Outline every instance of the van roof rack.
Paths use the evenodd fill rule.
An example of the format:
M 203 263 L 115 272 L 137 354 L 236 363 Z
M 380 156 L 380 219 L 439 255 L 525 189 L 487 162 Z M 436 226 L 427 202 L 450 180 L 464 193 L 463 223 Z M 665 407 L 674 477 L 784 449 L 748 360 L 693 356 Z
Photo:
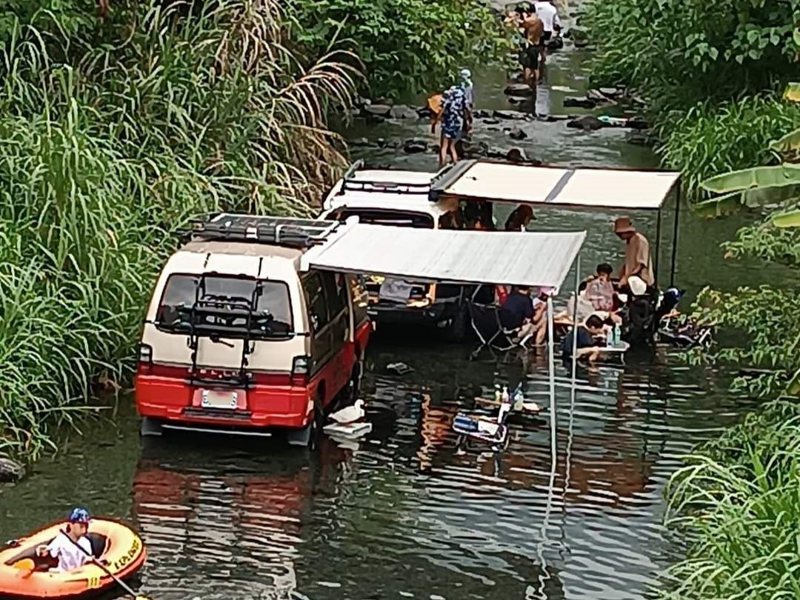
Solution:
M 339 223 L 327 220 L 323 220 L 225 213 L 218 213 L 209 218 L 192 221 L 191 228 L 182 235 L 188 240 L 247 242 L 298 248 L 307 248 L 323 242 L 331 232 L 335 230 Z
M 364 179 L 356 181 L 355 176 L 358 171 L 364 167 L 364 161 L 360 159 L 351 165 L 345 173 L 343 177 L 343 183 L 337 195 L 343 195 L 346 191 L 404 194 L 408 194 L 429 195 L 432 185 L 428 182 L 419 183 L 415 182 L 372 181 Z M 449 169 L 449 166 L 443 169 L 440 173 Z

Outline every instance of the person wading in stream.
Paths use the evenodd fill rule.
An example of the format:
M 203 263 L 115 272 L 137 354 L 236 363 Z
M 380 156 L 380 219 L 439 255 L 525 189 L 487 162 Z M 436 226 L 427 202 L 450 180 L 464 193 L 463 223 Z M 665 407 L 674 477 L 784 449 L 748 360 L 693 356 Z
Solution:
M 538 0 L 533 3 L 533 8 L 542 23 L 543 28 L 543 32 L 540 37 L 539 44 L 538 79 L 542 77 L 547 54 L 547 46 L 553 37 L 554 33 L 561 30 L 561 25 L 557 9 L 551 0 Z
M 456 143 L 462 138 L 467 122 L 467 97 L 465 88 L 460 84 L 452 86 L 444 92 L 442 102 L 441 131 L 441 141 L 439 159 L 440 168 L 446 164 L 448 157 L 455 163 L 459 160 Z
M 519 62 L 523 69 L 523 77 L 525 81 L 531 88 L 535 90 L 539 76 L 539 57 L 541 41 L 544 29 L 542 20 L 537 15 L 535 11 L 532 7 L 525 5 L 520 10 L 522 17 L 522 30 L 523 38 L 519 58 Z

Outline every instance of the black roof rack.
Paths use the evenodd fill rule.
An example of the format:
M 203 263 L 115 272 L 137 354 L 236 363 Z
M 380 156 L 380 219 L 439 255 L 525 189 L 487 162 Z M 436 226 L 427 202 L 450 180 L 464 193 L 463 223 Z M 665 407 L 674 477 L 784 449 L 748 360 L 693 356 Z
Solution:
M 405 194 L 413 194 L 428 195 L 430 191 L 431 187 L 430 183 L 415 183 L 384 181 L 356 180 L 355 176 L 359 169 L 363 168 L 364 164 L 364 160 L 358 160 L 349 167 L 344 176 L 342 185 L 336 195 L 342 195 L 348 191 Z
M 190 230 L 182 232 L 186 240 L 198 240 L 247 242 L 301 248 L 306 248 L 321 243 L 340 224 L 335 221 L 240 214 L 220 213 L 206 219 L 192 221 Z
M 479 161 L 475 160 L 462 160 L 440 170 L 432 181 L 429 188 L 428 197 L 431 202 L 438 202 L 443 194 L 469 170 L 474 165 Z

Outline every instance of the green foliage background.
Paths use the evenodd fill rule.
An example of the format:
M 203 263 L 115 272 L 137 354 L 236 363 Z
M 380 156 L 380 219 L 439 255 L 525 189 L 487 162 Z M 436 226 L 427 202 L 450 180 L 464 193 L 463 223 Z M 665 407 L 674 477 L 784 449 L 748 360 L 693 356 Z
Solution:
M 294 21 L 291 38 L 300 42 L 306 56 L 314 58 L 324 55 L 335 43 L 352 50 L 363 62 L 368 84 L 367 92 L 374 97 L 392 98 L 440 90 L 454 83 L 461 68 L 487 64 L 504 58 L 510 47 L 500 20 L 483 2 L 455 0 L 331 0 L 324 2 L 310 0 L 289 0 L 289 9 Z

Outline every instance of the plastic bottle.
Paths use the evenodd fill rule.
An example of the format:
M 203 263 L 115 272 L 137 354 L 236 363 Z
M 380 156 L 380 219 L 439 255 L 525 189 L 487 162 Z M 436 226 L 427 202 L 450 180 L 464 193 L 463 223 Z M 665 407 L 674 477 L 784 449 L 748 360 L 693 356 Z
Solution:
M 509 403 L 510 398 L 507 386 L 503 386 L 501 397 L 501 401 L 504 405 L 505 404 Z
M 494 398 L 495 402 L 499 404 L 501 401 L 501 390 L 499 385 L 495 385 L 495 391 Z
M 614 345 L 615 347 L 619 346 L 621 339 L 621 335 L 620 328 L 618 324 L 614 325 L 613 333 L 613 337 Z

